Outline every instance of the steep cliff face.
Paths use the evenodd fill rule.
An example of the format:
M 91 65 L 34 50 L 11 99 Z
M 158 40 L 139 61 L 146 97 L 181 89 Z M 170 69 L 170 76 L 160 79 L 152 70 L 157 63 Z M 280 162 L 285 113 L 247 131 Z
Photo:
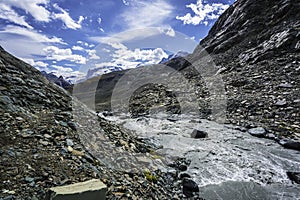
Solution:
M 197 59 L 201 54 L 204 48 L 212 57 L 222 75 L 226 88 L 227 96 L 228 100 L 227 104 L 228 118 L 230 122 L 248 126 L 260 124 L 285 135 L 295 136 L 295 134 L 299 136 L 300 130 L 299 118 L 300 96 L 300 65 L 300 2 L 291 0 L 277 0 L 273 1 L 263 0 L 238 0 L 219 18 L 210 31 L 207 37 L 202 40 L 200 44 L 195 50 L 192 58 Z
M 281 53 L 288 52 L 295 52 L 296 49 L 299 49 L 299 28 L 300 24 L 299 20 L 300 16 L 299 11 L 299 2 L 290 0 L 277 0 L 273 1 L 261 0 L 255 0 L 251 1 L 247 0 L 238 0 L 219 18 L 210 31 L 207 37 L 200 42 L 200 46 L 204 48 L 210 53 L 219 55 L 220 54 L 226 54 L 224 58 L 231 58 L 231 60 L 236 57 L 243 58 L 240 54 L 252 48 L 259 48 L 261 53 L 268 53 L 267 51 L 277 50 Z M 197 54 L 200 48 L 197 48 L 194 53 Z

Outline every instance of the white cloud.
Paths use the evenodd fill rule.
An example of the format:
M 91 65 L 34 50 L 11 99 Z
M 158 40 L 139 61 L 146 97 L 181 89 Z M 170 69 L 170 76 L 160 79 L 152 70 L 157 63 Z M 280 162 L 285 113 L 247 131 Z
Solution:
M 123 0 L 124 5 L 128 6 L 129 5 L 129 1 L 125 0 Z
M 101 24 L 102 20 L 103 19 L 99 17 L 97 20 L 98 24 Z
M 96 50 L 86 50 L 86 52 L 87 52 L 89 57 L 87 58 L 92 59 L 100 59 L 100 57 L 96 54 Z
M 167 29 L 163 28 L 160 28 L 148 27 L 144 27 L 146 28 L 134 29 L 130 30 L 121 32 L 116 34 L 111 35 L 107 37 L 92 37 L 88 38 L 90 39 L 97 42 L 106 43 L 119 43 L 128 42 L 134 40 L 142 40 L 150 37 L 153 36 L 161 34 L 161 33 Z
M 116 49 L 112 55 L 111 62 L 100 63 L 96 64 L 97 67 L 114 66 L 122 67 L 123 69 L 134 68 L 141 63 L 145 65 L 154 64 L 160 62 L 163 58 L 167 58 L 168 56 L 164 51 L 164 50 L 160 48 L 152 49 L 141 49 L 137 48 L 133 50 L 128 49 L 128 48 L 121 44 L 111 44 L 112 47 Z
M 36 65 L 35 64 L 35 61 L 33 59 L 29 58 L 19 58 L 22 60 L 32 66 Z
M 53 37 L 51 38 L 47 36 L 37 32 L 33 30 L 29 30 L 25 28 L 9 25 L 5 27 L 5 29 L 0 32 L 2 34 L 10 34 L 19 35 L 19 36 L 28 38 L 33 41 L 37 42 L 46 43 L 59 43 L 64 44 L 63 40 L 61 38 Z
M 160 28 L 161 32 L 169 36 L 174 37 L 175 37 L 176 34 L 174 29 L 171 27 L 167 27 L 169 28 Z
M 47 59 L 60 61 L 65 60 L 77 63 L 78 64 L 85 64 L 86 62 L 86 58 L 80 55 L 74 54 L 73 54 L 71 49 L 61 49 L 57 47 L 53 46 L 49 46 L 43 49 L 43 50 L 46 55 L 47 55 Z
M 74 46 L 73 45 L 72 50 L 83 51 L 84 51 L 84 48 L 80 46 Z
M 37 61 L 37 63 L 36 61 L 34 66 L 45 67 L 49 66 L 47 65 L 49 64 L 41 61 Z
M 74 29 L 79 29 L 81 28 L 81 24 L 84 19 L 84 17 L 82 16 L 80 16 L 78 22 L 76 22 L 72 19 L 67 11 L 58 6 L 58 4 L 54 4 L 53 7 L 61 12 L 62 13 L 53 13 L 52 16 L 55 19 L 60 19 L 64 23 L 67 28 Z
M 48 63 L 47 63 L 40 61 L 34 61 L 34 59 L 28 58 L 20 58 L 20 59 L 29 64 L 32 66 L 33 66 L 40 70 L 45 69 L 47 69 Z
M 32 59 L 36 56 L 38 55 L 40 56 L 44 56 L 43 52 L 43 48 L 47 47 L 50 44 L 65 44 L 61 38 L 53 37 L 48 37 L 48 36 L 31 29 L 26 29 L 28 28 L 18 26 L 8 25 L 0 31 L 1 45 L 8 51 L 16 56 L 21 58 Z
M 148 1 L 140 0 L 137 0 L 130 2 L 129 8 L 125 10 L 125 12 L 121 14 L 121 19 L 123 19 L 128 28 L 132 29 L 146 27 L 161 26 L 164 22 L 166 19 L 170 18 L 173 11 L 173 6 L 164 0 L 157 0 L 146 2 Z
M 44 7 L 51 1 L 49 0 L 5 0 L 0 0 L 0 2 L 5 4 L 11 7 L 15 7 L 20 8 L 31 14 L 37 21 L 48 22 L 51 20 L 50 17 L 50 12 Z
M 203 0 L 197 0 L 197 3 L 195 4 L 192 3 L 186 6 L 186 7 L 191 9 L 193 12 L 193 17 L 190 12 L 183 16 L 176 16 L 176 19 L 179 20 L 183 21 L 184 24 L 188 24 L 197 25 L 201 24 L 208 25 L 208 20 L 218 19 L 217 18 L 230 6 L 225 4 L 219 3 L 205 4 L 204 5 Z
M 13 10 L 7 5 L 0 3 L 0 14 L 1 12 L 0 18 L 8 20 L 15 23 L 16 24 L 27 27 L 27 28 L 32 29 L 34 28 L 28 24 L 25 20 L 24 16 L 20 16 Z
M 47 69 L 46 73 L 52 73 L 59 77 L 59 76 L 63 76 L 66 80 L 69 80 L 73 82 L 77 82 L 75 81 L 83 78 L 87 75 L 86 74 L 79 71 L 74 71 L 72 68 L 55 65 L 51 65 L 52 69 Z
M 80 41 L 77 41 L 77 44 L 88 47 L 90 45 L 86 42 Z

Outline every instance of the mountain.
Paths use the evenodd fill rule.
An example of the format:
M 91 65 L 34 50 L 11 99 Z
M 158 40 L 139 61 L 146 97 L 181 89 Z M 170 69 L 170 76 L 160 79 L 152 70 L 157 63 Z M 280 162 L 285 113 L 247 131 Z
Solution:
M 100 75 L 109 73 L 111 72 L 125 70 L 121 67 L 111 66 L 107 66 L 105 67 L 97 68 L 93 68 L 89 69 L 86 75 L 86 80 L 96 76 L 100 76 Z
M 48 73 L 44 71 L 41 71 L 41 74 L 45 77 L 46 77 L 48 81 L 52 82 L 61 87 L 67 90 L 71 89 L 72 85 L 72 83 L 68 81 L 67 81 L 61 76 L 57 77 L 56 75 L 52 73 Z
M 196 161 L 204 163 L 194 166 L 193 171 L 187 171 L 191 162 L 181 158 L 169 164 L 166 173 L 150 166 L 161 157 L 155 153 L 159 148 L 152 143 L 131 133 L 128 128 L 97 116 L 63 89 L 50 82 L 35 69 L 0 48 L 0 174 L 0 199 L 44 199 L 49 188 L 83 181 L 95 178 L 101 179 L 108 187 L 107 199 L 125 198 L 160 199 L 182 199 L 193 196 L 192 192 L 205 193 L 211 192 L 214 199 L 220 197 L 219 192 L 232 199 L 238 197 L 233 195 L 244 191 L 246 198 L 258 199 L 249 195 L 245 189 L 267 195 L 264 189 L 272 191 L 272 198 L 294 199 L 299 192 L 297 185 L 299 181 L 299 159 L 294 151 L 284 149 L 274 142 L 266 139 L 254 139 L 232 129 L 237 129 L 257 136 L 277 140 L 283 147 L 299 150 L 300 120 L 300 81 L 300 52 L 300 21 L 299 2 L 291 0 L 238 0 L 221 15 L 208 34 L 190 56 L 173 58 L 162 65 L 153 65 L 129 70 L 115 71 L 75 85 L 73 95 L 97 111 L 109 110 L 127 112 L 146 124 L 153 123 L 150 119 L 145 117 L 153 112 L 164 110 L 172 116 L 181 113 L 191 117 L 196 107 L 200 113 L 199 117 L 185 120 L 201 124 L 209 133 L 208 138 L 200 139 L 181 137 L 182 141 L 193 141 L 190 143 L 177 145 L 171 127 L 180 128 L 175 117 L 166 119 L 165 132 L 159 132 L 159 136 L 165 136 L 170 147 L 181 152 L 181 145 L 187 147 L 189 155 L 196 155 Z M 188 177 L 208 175 L 209 179 L 202 180 L 207 186 L 213 177 L 221 185 L 209 185 L 210 189 L 202 190 Z M 206 129 L 208 122 L 198 123 L 199 118 L 205 118 L 239 126 L 228 125 L 220 127 L 216 122 L 210 131 Z M 229 173 L 238 176 L 230 177 L 231 182 L 223 181 L 222 175 Z M 223 137 L 222 132 L 228 126 L 230 129 L 228 138 Z M 256 180 L 263 181 L 263 186 L 252 185 Z M 114 108 L 115 102 L 125 102 L 118 107 Z M 215 145 L 213 150 L 206 151 L 210 147 L 206 143 Z M 233 148 L 225 148 L 228 143 L 234 144 Z M 193 146 L 195 140 L 204 145 Z M 161 121 L 154 121 L 153 126 L 158 126 Z M 144 127 L 136 126 L 137 130 L 144 131 Z M 215 138 L 211 138 L 210 132 L 215 132 Z M 151 169 L 144 170 L 146 162 Z M 221 171 L 215 174 L 216 169 L 229 169 Z M 237 155 L 238 159 L 232 159 L 231 155 Z M 257 154 L 256 161 L 250 160 Z M 219 138 L 219 144 L 212 143 Z M 128 121 L 135 119 L 122 117 Z M 258 145 L 263 148 L 257 150 Z M 131 162 L 138 159 L 137 163 Z
M 91 68 L 88 71 L 86 76 L 86 80 L 91 78 L 105 74 L 112 73 L 110 72 L 120 71 L 128 69 L 128 68 L 129 67 L 120 65 L 121 66 L 107 66 Z M 167 58 L 163 58 L 160 62 L 151 64 L 161 64 L 174 58 L 180 57 L 184 57 L 188 55 L 189 53 L 182 51 L 180 51 L 176 53 L 172 53 L 168 51 L 164 50 L 164 51 L 168 56 Z M 140 63 L 136 65 L 135 68 L 142 67 L 146 65 L 150 65 L 148 63 L 154 61 L 148 60 L 142 60 L 141 59 L 132 61 L 133 62 Z M 142 52 L 144 50 L 154 50 L 154 48 L 141 48 Z
M 157 64 L 162 64 L 173 59 L 181 57 L 185 57 L 189 55 L 189 54 L 188 52 L 180 51 L 174 54 L 171 54 L 167 57 L 169 58 L 164 58 Z
M 171 177 L 166 173 L 149 167 L 147 173 L 143 170 L 144 164 L 132 162 L 132 158 L 150 162 L 154 159 L 148 154 L 157 147 L 132 134 L 125 129 L 100 117 L 74 98 L 61 87 L 46 79 L 39 71 L 28 64 L 10 54 L 0 47 L 0 160 L 0 199 L 50 199 L 50 188 L 72 184 L 94 179 L 100 179 L 108 186 L 106 195 L 106 199 L 115 199 L 123 195 L 127 195 L 144 199 L 159 199 L 166 198 L 170 199 L 175 195 L 183 196 L 181 189 L 183 181 L 176 177 Z M 51 80 L 57 80 L 54 76 L 48 74 Z M 180 170 L 174 169 L 174 173 L 178 174 Z M 176 181 L 179 185 L 174 185 L 172 181 Z M 128 189 L 124 194 L 124 186 Z M 176 162 L 181 166 L 181 162 Z M 128 167 L 124 171 L 124 166 Z
M 300 103 L 300 84 L 299 80 L 300 74 L 300 70 L 299 66 L 300 62 L 300 20 L 300 1 L 278 0 L 279 1 L 256 0 L 239 0 L 234 3 L 217 21 L 209 32 L 208 36 L 201 41 L 199 45 L 192 54 L 193 58 L 197 59 L 205 49 L 210 54 L 219 69 L 226 86 L 228 111 L 228 116 L 229 122 L 246 126 L 256 125 L 260 124 L 271 129 L 279 134 L 292 137 L 299 136 L 300 130 L 299 101 Z
M 282 137 L 299 137 L 300 131 L 299 103 L 300 103 L 299 83 L 300 71 L 299 65 L 300 61 L 299 55 L 300 42 L 299 38 L 300 22 L 299 2 L 286 0 L 275 1 L 259 0 L 238 0 L 220 16 L 210 31 L 207 37 L 203 39 L 191 55 L 171 59 L 164 64 L 181 73 L 185 79 L 189 80 L 189 84 L 196 86 L 196 92 L 187 92 L 187 96 L 192 93 L 197 96 L 198 106 L 202 117 L 211 117 L 214 107 L 213 103 L 222 106 L 220 102 L 226 103 L 226 117 L 222 116 L 226 122 L 248 127 L 262 126 Z M 135 74 L 136 79 L 141 81 L 148 78 L 153 73 L 141 68 L 127 72 L 108 74 L 101 77 L 97 85 L 96 106 L 99 110 L 111 110 L 110 99 L 114 91 L 130 90 L 126 84 L 119 84 L 117 90 L 115 87 L 122 76 L 130 81 L 130 77 L 123 76 L 126 74 Z M 178 104 L 170 104 L 169 97 L 163 100 L 162 95 L 166 89 L 158 89 L 156 85 L 151 92 L 148 85 L 132 96 L 129 110 L 133 116 L 148 113 L 150 107 L 164 106 L 177 108 L 173 111 L 178 112 Z M 226 98 L 210 96 L 212 86 L 206 81 L 214 79 L 223 80 L 218 82 Z M 215 65 L 216 70 L 206 70 L 200 72 L 194 67 L 195 63 L 203 63 L 208 67 Z M 170 79 L 164 83 L 175 85 L 179 88 L 184 86 L 179 80 Z M 129 94 L 121 92 L 113 101 L 120 101 Z M 162 72 L 155 80 L 165 79 L 169 75 Z M 206 80 L 202 77 L 210 73 L 216 73 Z M 111 92 L 107 90 L 102 88 L 111 88 Z M 192 100 L 186 103 L 193 105 Z M 214 88 L 218 92 L 218 85 Z M 159 69 L 154 64 L 153 68 Z M 106 98 L 101 98 L 102 93 Z M 212 59 L 207 61 L 205 57 Z

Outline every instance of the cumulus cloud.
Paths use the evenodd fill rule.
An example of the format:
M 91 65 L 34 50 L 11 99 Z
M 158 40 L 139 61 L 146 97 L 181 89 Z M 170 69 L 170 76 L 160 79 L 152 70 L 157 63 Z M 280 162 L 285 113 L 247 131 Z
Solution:
M 73 45 L 72 50 L 83 51 L 84 51 L 84 48 L 80 46 L 74 46 Z
M 148 1 L 140 0 L 134 0 L 136 1 L 131 1 L 129 5 L 129 8 L 125 10 L 125 12 L 121 14 L 121 18 L 123 19 L 128 28 L 132 29 L 144 27 L 159 26 L 163 24 L 166 19 L 170 18 L 171 15 L 173 11 L 173 6 L 164 0 L 157 0 L 146 2 Z
M 216 3 L 208 4 L 203 3 L 203 0 L 197 0 L 197 3 L 195 4 L 192 3 L 186 6 L 186 7 L 191 9 L 193 12 L 193 17 L 191 13 L 187 13 L 186 15 L 182 16 L 176 16 L 176 19 L 179 20 L 183 21 L 184 24 L 188 24 L 197 25 L 201 24 L 208 25 L 208 21 L 210 20 L 217 19 L 229 6 L 230 5 L 220 3 Z
M 175 37 L 176 34 L 174 29 L 172 27 L 168 27 L 166 28 L 160 28 L 161 32 L 169 36 L 174 37 Z
M 72 82 L 76 82 L 76 80 L 78 80 L 83 79 L 86 75 L 85 73 L 78 71 L 72 69 L 72 68 L 60 66 L 58 65 L 51 65 L 51 69 L 49 68 L 45 68 L 35 67 L 39 69 L 39 70 L 43 70 L 47 72 L 48 73 L 52 73 L 57 76 L 62 76 L 67 80 Z
M 37 61 L 36 63 L 35 61 L 35 66 L 45 67 L 49 66 L 47 65 L 49 64 L 41 61 Z
M 97 53 L 96 50 L 86 50 L 86 52 L 87 52 L 89 57 L 87 58 L 92 59 L 100 59 L 100 57 L 95 53 Z
M 71 49 L 61 49 L 55 46 L 49 46 L 43 49 L 43 50 L 47 57 L 47 59 L 60 61 L 65 60 L 77 63 L 78 64 L 85 64 L 86 62 L 86 58 L 80 55 L 74 54 L 73 54 Z
M 121 67 L 124 69 L 135 68 L 136 66 L 141 64 L 146 65 L 155 64 L 159 62 L 164 58 L 167 58 L 168 56 L 164 50 L 160 48 L 150 49 L 142 49 L 136 48 L 132 50 L 128 49 L 127 47 L 122 44 L 118 43 L 110 43 L 109 45 L 116 50 L 111 54 L 111 61 L 109 62 L 102 62 L 95 64 L 96 68 L 113 67 Z
M 72 19 L 67 11 L 58 6 L 58 4 L 54 4 L 53 7 L 59 11 L 61 12 L 59 13 L 53 13 L 52 17 L 55 19 L 60 19 L 64 23 L 67 28 L 74 29 L 79 29 L 81 28 L 81 24 L 84 19 L 84 17 L 82 16 L 80 16 L 78 22 L 76 22 Z

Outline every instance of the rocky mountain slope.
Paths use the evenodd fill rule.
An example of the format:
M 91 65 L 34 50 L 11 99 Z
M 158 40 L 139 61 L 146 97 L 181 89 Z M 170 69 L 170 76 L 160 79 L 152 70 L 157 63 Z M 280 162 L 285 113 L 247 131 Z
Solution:
M 214 99 L 207 86 L 211 83 L 204 80 L 206 71 L 199 72 L 194 66 L 196 62 L 212 65 L 210 73 L 216 73 L 210 77 L 215 80 L 219 75 L 224 84 L 226 99 L 226 122 L 243 126 L 249 128 L 257 126 L 262 126 L 271 132 L 283 137 L 288 137 L 299 139 L 300 133 L 300 80 L 300 40 L 300 5 L 299 1 L 285 0 L 268 1 L 264 0 L 238 0 L 220 17 L 210 31 L 207 37 L 203 39 L 192 55 L 182 58 L 176 58 L 164 63 L 182 74 L 196 89 L 193 93 L 197 96 L 199 109 L 202 117 L 210 117 L 214 105 L 210 104 Z M 170 107 L 170 102 L 176 102 L 175 100 L 162 102 L 160 93 L 164 93 L 165 89 L 154 91 L 139 89 L 143 92 L 137 93 L 132 97 L 131 108 L 132 115 L 147 114 L 150 107 L 165 106 Z M 116 85 L 125 72 L 105 75 L 100 78 L 97 90 L 96 107 L 101 110 L 110 108 L 109 100 Z M 177 81 L 169 78 L 168 82 L 172 83 L 179 87 L 183 85 Z M 210 63 L 202 59 L 207 53 L 212 60 Z M 134 73 L 142 77 L 144 73 L 142 71 Z M 101 98 L 102 93 L 107 98 Z M 159 76 L 165 78 L 167 74 Z M 107 87 L 110 82 L 112 87 Z M 106 88 L 112 88 L 110 92 Z
M 299 138 L 300 128 L 300 79 L 300 72 L 300 1 L 284 0 L 269 1 L 265 0 L 241 0 L 235 2 L 218 20 L 212 28 L 207 36 L 194 51 L 193 56 L 198 57 L 204 49 L 210 54 L 219 68 L 226 86 L 226 90 L 228 101 L 228 114 L 229 122 L 247 126 L 247 125 L 260 124 L 269 128 L 281 134 Z
M 45 199 L 50 187 L 66 185 L 96 178 L 101 179 L 108 187 L 107 199 L 129 198 L 129 196 L 134 199 L 142 198 L 147 199 L 180 199 L 184 198 L 181 187 L 184 182 L 175 175 L 179 173 L 175 169 L 169 174 L 145 165 L 137 170 L 133 167 L 129 167 L 135 154 L 143 153 L 139 158 L 151 162 L 155 159 L 155 154 L 151 155 L 155 147 L 145 142 L 118 126 L 98 117 L 79 102 L 72 98 L 68 92 L 48 80 L 38 71 L 29 65 L 6 52 L 1 46 L 0 48 L 0 169 L 0 199 L 6 200 L 13 199 Z M 117 165 L 128 165 L 126 170 Z M 116 157 L 124 160 L 116 161 Z M 190 190 L 189 186 L 186 191 Z

